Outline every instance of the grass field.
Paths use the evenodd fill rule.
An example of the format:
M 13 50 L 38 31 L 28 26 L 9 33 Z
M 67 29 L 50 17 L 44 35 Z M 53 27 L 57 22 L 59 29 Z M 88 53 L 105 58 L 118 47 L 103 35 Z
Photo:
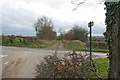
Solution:
M 90 51 L 90 49 L 85 47 L 86 44 L 80 41 L 76 40 L 70 41 L 62 40 L 62 41 L 67 49 L 78 50 L 86 51 Z M 92 48 L 92 51 L 97 52 L 109 52 L 109 50 L 107 49 L 102 49 L 96 48 Z
M 103 78 L 107 78 L 108 72 L 107 72 L 109 68 L 109 59 L 107 58 L 103 58 L 101 59 L 96 59 L 92 60 L 94 61 L 97 68 L 98 68 L 97 73 L 99 75 Z

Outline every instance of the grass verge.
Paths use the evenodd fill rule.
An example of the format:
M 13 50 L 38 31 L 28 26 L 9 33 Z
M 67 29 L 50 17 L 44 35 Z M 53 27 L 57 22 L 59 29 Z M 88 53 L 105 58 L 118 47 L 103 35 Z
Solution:
M 97 68 L 98 68 L 97 73 L 99 75 L 103 78 L 107 78 L 109 66 L 109 59 L 107 58 L 103 58 L 101 59 L 96 59 L 92 60 L 94 61 Z
M 6 44 L 2 44 L 5 46 L 10 46 L 23 47 L 28 47 L 41 48 L 49 47 L 55 44 L 56 42 L 56 40 L 52 40 L 54 41 L 45 41 L 41 44 L 36 44 L 38 45 L 34 44 L 28 44 L 18 43 L 10 44 L 12 43 Z

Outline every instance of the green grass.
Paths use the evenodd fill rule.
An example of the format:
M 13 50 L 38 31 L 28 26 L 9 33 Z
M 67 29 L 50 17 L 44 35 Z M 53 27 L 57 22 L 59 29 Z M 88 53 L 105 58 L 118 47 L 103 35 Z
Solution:
M 109 50 L 107 49 L 103 49 L 93 48 L 92 51 L 95 52 L 109 52 Z M 91 50 L 87 48 L 77 48 L 76 50 L 89 51 Z
M 109 50 L 107 49 L 101 49 L 93 48 L 92 51 L 97 52 L 109 52 Z
M 89 48 L 85 48 L 85 43 L 82 42 L 77 40 L 72 41 L 68 41 L 62 40 L 62 42 L 66 45 L 64 46 L 68 49 L 76 50 L 89 51 L 91 50 Z M 109 50 L 107 49 L 103 49 L 93 48 L 92 51 L 95 52 L 109 52 Z
M 109 59 L 107 58 L 103 58 L 101 59 L 96 59 L 92 60 L 94 61 L 97 68 L 98 68 L 97 73 L 99 75 L 103 78 L 107 78 L 108 72 L 107 72 L 109 68 Z
M 11 46 L 24 47 L 31 47 L 40 48 L 49 47 L 55 44 L 56 42 L 56 40 L 55 40 L 51 42 L 44 42 L 44 44 L 38 45 L 26 44 L 21 44 L 17 43 L 13 44 L 6 44 L 3 46 Z
M 40 45 L 36 45 L 24 44 L 7 44 L 3 46 L 10 46 L 23 47 L 31 47 L 42 48 L 44 46 Z

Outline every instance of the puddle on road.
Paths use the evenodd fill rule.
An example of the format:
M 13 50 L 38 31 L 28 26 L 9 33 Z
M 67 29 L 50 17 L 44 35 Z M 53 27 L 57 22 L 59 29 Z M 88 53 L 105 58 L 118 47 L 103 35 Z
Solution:
M 0 57 L 5 57 L 9 55 L 7 55 L 0 55 Z

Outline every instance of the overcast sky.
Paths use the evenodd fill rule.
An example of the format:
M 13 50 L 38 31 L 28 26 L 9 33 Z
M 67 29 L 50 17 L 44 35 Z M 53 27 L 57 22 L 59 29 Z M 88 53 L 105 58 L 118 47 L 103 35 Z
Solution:
M 2 33 L 5 35 L 18 35 L 31 36 L 35 36 L 34 24 L 37 20 L 39 18 L 43 16 L 51 17 L 54 23 L 54 30 L 58 32 L 60 28 L 61 28 L 67 31 L 67 30 L 71 29 L 74 25 L 80 25 L 80 26 L 85 28 L 89 30 L 89 29 L 87 26 L 89 21 L 94 21 L 95 24 L 93 28 L 93 34 L 96 35 L 102 35 L 105 31 L 105 13 L 106 11 L 104 10 L 105 6 L 104 4 L 100 4 L 99 1 L 101 0 L 86 0 L 86 2 L 82 5 L 77 8 L 77 10 L 73 11 L 72 10 L 77 6 L 72 4 L 71 5 L 71 0 L 3 0 L 0 2 L 0 6 L 2 9 Z M 79 0 L 82 1 L 84 0 Z

